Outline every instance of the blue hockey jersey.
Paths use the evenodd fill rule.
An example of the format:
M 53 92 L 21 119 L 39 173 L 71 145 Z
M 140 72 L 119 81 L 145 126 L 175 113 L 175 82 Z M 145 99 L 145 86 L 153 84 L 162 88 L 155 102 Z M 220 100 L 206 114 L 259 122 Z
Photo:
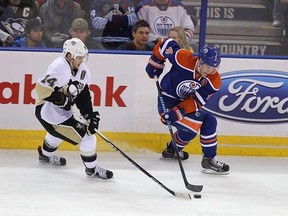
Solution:
M 163 92 L 163 98 L 165 102 L 167 108 L 170 109 L 176 106 L 184 108 L 184 113 L 186 114 L 194 112 L 198 110 L 203 106 L 204 106 L 209 98 L 220 89 L 221 85 L 221 77 L 219 73 L 216 69 L 210 74 L 205 77 L 201 77 L 196 67 L 197 65 L 197 61 L 200 61 L 198 57 L 193 56 L 189 50 L 184 49 L 180 49 L 177 43 L 173 39 L 169 38 L 165 38 L 158 42 L 153 51 L 153 55 L 154 55 L 160 60 L 164 60 L 168 59 L 172 65 L 171 69 L 165 74 L 160 83 L 160 86 Z

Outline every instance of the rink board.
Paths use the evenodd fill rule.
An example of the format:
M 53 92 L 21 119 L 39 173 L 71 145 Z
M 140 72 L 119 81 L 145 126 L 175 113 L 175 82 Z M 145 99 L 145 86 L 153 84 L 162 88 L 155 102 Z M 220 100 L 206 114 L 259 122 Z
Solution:
M 288 125 L 287 93 L 288 85 L 288 59 L 233 58 L 229 57 L 223 57 L 220 69 L 222 80 L 222 86 L 219 93 L 211 98 L 205 107 L 217 117 L 218 125 L 217 129 L 219 149 L 217 154 L 234 155 L 283 156 L 288 156 L 288 135 L 287 131 Z M 148 78 L 145 69 L 149 56 L 148 54 L 90 53 L 88 64 L 91 71 L 91 88 L 94 110 L 98 110 L 101 116 L 100 129 L 115 144 L 127 151 L 149 150 L 157 152 L 161 152 L 169 140 L 168 127 L 160 123 L 157 108 L 157 91 L 154 80 Z M 2 70 L 0 84 L 0 148 L 15 149 L 35 149 L 43 140 L 45 133 L 42 127 L 35 117 L 34 112 L 34 104 L 36 96 L 34 89 L 35 83 L 43 74 L 50 63 L 61 54 L 56 52 L 0 51 Z M 198 137 L 187 146 L 187 151 L 196 154 L 201 154 L 201 150 Z M 97 148 L 104 151 L 109 151 L 113 150 L 110 145 L 104 142 L 99 137 Z M 78 149 L 65 143 L 61 148 L 66 149 Z M 5 64 L 12 59 L 17 59 L 17 64 Z M 164 73 L 169 69 L 170 65 L 167 61 Z
M 231 155 L 254 156 L 271 156 L 288 157 L 288 139 L 284 137 L 263 137 L 231 136 L 218 136 L 218 155 Z M 124 151 L 131 152 L 144 151 L 162 152 L 170 138 L 170 134 L 161 134 L 129 133 L 120 133 L 102 132 L 111 142 Z M 0 148 L 5 149 L 37 149 L 38 145 L 40 145 L 46 133 L 45 131 L 21 130 L 23 131 L 7 130 L 0 130 Z M 192 154 L 202 154 L 198 136 L 193 140 L 191 141 L 185 149 L 188 152 Z M 97 151 L 114 151 L 111 145 L 98 136 L 97 137 Z M 60 149 L 65 150 L 78 150 L 78 147 L 65 142 L 61 145 Z

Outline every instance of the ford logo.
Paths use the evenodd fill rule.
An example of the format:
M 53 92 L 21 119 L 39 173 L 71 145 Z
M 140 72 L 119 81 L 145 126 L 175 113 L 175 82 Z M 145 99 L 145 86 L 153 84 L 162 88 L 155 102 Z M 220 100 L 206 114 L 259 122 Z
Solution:
M 204 108 L 206 110 L 212 113 L 216 116 L 231 120 L 244 122 L 259 123 L 271 123 L 288 122 L 288 73 L 286 72 L 269 70 L 243 70 L 239 71 L 235 71 L 221 74 L 222 78 L 222 86 L 219 92 L 216 93 L 207 103 Z

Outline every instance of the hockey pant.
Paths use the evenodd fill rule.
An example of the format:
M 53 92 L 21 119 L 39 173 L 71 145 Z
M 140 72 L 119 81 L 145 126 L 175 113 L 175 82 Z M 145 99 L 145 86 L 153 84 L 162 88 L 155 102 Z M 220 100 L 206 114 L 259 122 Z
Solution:
M 96 165 L 96 160 L 97 156 L 96 151 L 96 144 L 97 140 L 95 135 L 91 135 L 91 136 L 87 134 L 86 125 L 72 117 L 60 124 L 55 125 L 47 122 L 41 118 L 41 109 L 43 105 L 38 105 L 35 110 L 35 114 L 37 118 L 47 132 L 43 144 L 42 150 L 44 155 L 51 156 L 58 148 L 62 141 L 65 141 L 74 145 L 79 145 L 80 153 L 82 160 L 84 164 L 87 168 L 94 168 Z
M 208 158 L 212 158 L 216 156 L 217 146 L 217 136 L 216 132 L 217 122 L 216 118 L 211 114 L 203 110 L 188 114 L 180 121 L 175 122 L 172 126 L 178 129 L 174 134 L 174 138 L 179 152 L 191 141 L 191 140 L 195 138 L 200 130 L 200 141 L 202 149 L 203 156 Z M 169 147 L 174 146 L 170 144 Z

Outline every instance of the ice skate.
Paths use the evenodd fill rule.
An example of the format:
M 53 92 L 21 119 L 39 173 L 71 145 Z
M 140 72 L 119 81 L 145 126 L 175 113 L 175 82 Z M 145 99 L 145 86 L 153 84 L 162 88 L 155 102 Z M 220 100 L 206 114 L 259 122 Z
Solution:
M 86 168 L 85 171 L 88 177 L 94 177 L 96 176 L 102 179 L 111 179 L 113 176 L 113 172 L 105 169 L 101 167 L 96 165 L 96 167 L 92 168 Z
M 168 149 L 168 146 L 162 153 L 162 157 L 165 159 L 177 159 L 177 157 L 176 152 L 172 151 L 173 150 Z M 189 158 L 189 154 L 186 152 L 182 150 L 182 151 L 177 152 L 179 153 L 179 156 L 182 161 L 183 160 L 187 160 Z
M 42 164 L 49 164 L 55 166 L 65 166 L 66 164 L 66 159 L 62 157 L 55 156 L 53 155 L 49 157 L 44 155 L 42 152 L 41 146 L 38 147 L 39 158 L 39 162 Z
M 201 171 L 202 173 L 211 174 L 225 175 L 229 174 L 229 169 L 230 169 L 229 165 L 228 165 L 213 158 L 207 158 L 203 157 L 201 164 L 202 165 L 202 169 Z

